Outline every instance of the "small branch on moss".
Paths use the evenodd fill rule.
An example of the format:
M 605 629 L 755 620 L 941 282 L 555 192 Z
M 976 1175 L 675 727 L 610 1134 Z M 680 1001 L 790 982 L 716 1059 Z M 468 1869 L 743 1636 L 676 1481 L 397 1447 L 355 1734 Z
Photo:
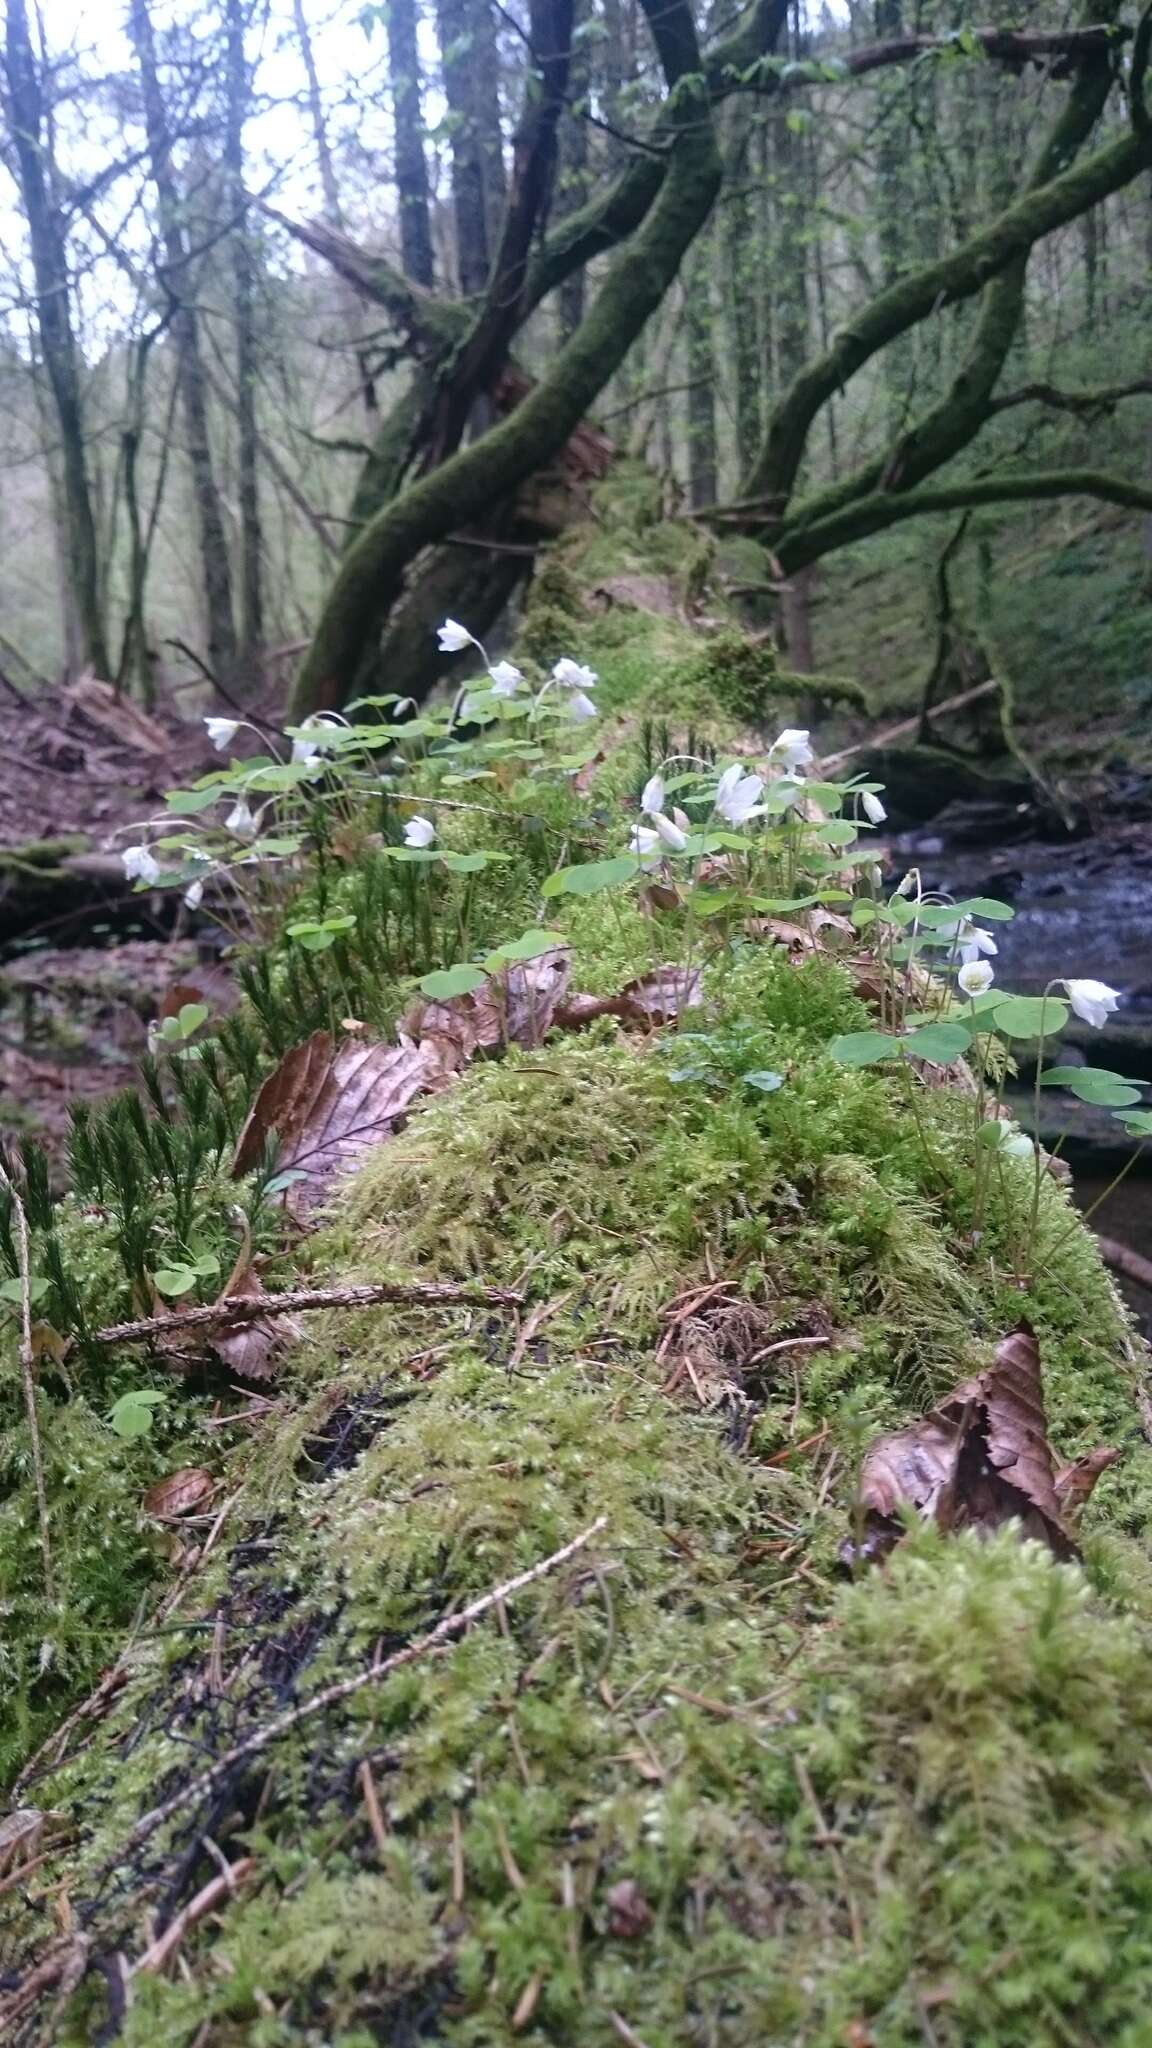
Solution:
M 473 1306 L 499 1308 L 521 1308 L 525 1296 L 511 1289 L 439 1283 L 415 1284 L 383 1282 L 332 1289 L 296 1289 L 276 1295 L 231 1296 L 216 1302 L 104 1328 L 95 1333 L 97 1343 L 110 1344 L 140 1340 L 186 1328 L 191 1329 L 222 1325 L 232 1326 L 264 1321 L 270 1317 L 328 1308 L 354 1308 L 388 1302 L 419 1307 Z
M 188 1931 L 250 1877 L 256 1868 L 256 1858 L 246 1857 L 239 1860 L 207 1883 L 172 1920 L 162 1934 L 153 1942 L 132 1968 L 132 1975 L 143 1973 L 159 1974 L 175 1954 Z
M 447 1616 L 428 1633 L 352 1677 L 326 1687 L 279 1716 L 249 1738 L 237 1744 L 167 1801 L 145 1813 L 129 1834 L 117 1867 L 170 1818 L 214 1789 L 235 1766 L 262 1752 L 297 1725 L 373 1684 L 380 1683 L 398 1669 L 441 1652 L 476 1621 L 540 1579 L 550 1575 L 591 1542 L 607 1525 L 607 1517 L 601 1515 L 567 1544 L 529 1568 L 482 1595 L 455 1614 Z
M 30 1440 L 46 1598 L 50 1602 L 55 1598 L 49 1520 L 40 1433 L 36 1405 L 35 1349 L 32 1335 L 29 1237 L 26 1213 L 20 1194 L 4 1166 L 0 1163 L 0 1188 L 7 1192 L 12 1202 L 16 1225 L 19 1278 L 21 1287 L 19 1365 Z

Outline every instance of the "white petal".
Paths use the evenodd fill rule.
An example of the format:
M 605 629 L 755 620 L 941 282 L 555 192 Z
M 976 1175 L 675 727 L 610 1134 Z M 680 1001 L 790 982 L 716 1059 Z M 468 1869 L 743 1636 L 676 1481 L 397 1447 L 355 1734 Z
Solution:
M 246 800 L 240 799 L 233 808 L 225 821 L 225 829 L 239 837 L 252 837 L 256 829 L 256 820 Z
M 185 907 L 191 910 L 197 909 L 203 900 L 204 890 L 204 881 L 197 877 L 184 892 L 183 900 Z
M 436 827 L 429 819 L 418 815 L 408 820 L 404 829 L 405 844 L 410 847 L 426 848 L 432 844 L 436 837 Z
M 656 813 L 653 817 L 653 823 L 663 845 L 675 852 L 683 851 L 687 843 L 687 837 L 683 830 L 664 814 Z
M 508 662 L 499 662 L 488 669 L 493 694 L 500 697 L 513 697 L 523 682 L 522 672 L 514 665 Z
M 642 812 L 652 815 L 663 810 L 665 799 L 665 789 L 663 781 L 658 773 L 648 779 L 641 796 L 640 804 Z
M 1071 978 L 1064 982 L 1074 1013 L 1095 1028 L 1102 1028 L 1108 1016 L 1119 1007 L 1120 993 L 1101 982 L 1090 978 Z
M 552 671 L 552 679 L 563 688 L 586 691 L 594 687 L 598 679 L 596 672 L 568 657 L 563 657 L 554 664 Z
M 863 791 L 861 795 L 861 804 L 866 816 L 873 825 L 880 825 L 886 820 L 887 814 L 885 808 L 876 795 L 869 791 Z
M 979 960 L 972 960 L 964 964 L 960 969 L 957 976 L 958 985 L 965 994 L 971 997 L 985 993 L 992 985 L 994 978 L 993 970 L 987 963 Z
M 596 706 L 592 699 L 581 691 L 576 691 L 569 700 L 568 710 L 570 715 L 574 720 L 583 721 L 594 718 L 598 715 Z
M 121 856 L 126 878 L 142 881 L 147 884 L 156 883 L 160 874 L 160 867 L 149 849 L 143 845 L 124 849 Z
M 461 651 L 470 644 L 477 644 L 469 630 L 455 620 L 448 617 L 438 629 L 438 642 L 441 652 L 456 652 Z
M 230 744 L 240 727 L 241 720 L 215 716 L 209 716 L 204 719 L 207 734 L 216 750 L 222 750 Z

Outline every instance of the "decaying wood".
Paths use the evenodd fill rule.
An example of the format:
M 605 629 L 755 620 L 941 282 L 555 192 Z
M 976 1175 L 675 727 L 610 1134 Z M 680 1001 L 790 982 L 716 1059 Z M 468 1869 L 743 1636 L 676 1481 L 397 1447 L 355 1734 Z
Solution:
M 1099 1237 L 1097 1241 L 1101 1257 L 1105 1265 L 1152 1293 L 1152 1262 L 1121 1242 L 1107 1237 Z
M 123 1854 L 130 1855 L 173 1815 L 206 1796 L 235 1765 L 261 1753 L 297 1725 L 369 1686 L 383 1681 L 398 1669 L 439 1653 L 476 1621 L 534 1583 L 551 1574 L 589 1544 L 607 1525 L 607 1516 L 599 1516 L 567 1544 L 534 1565 L 477 1598 L 457 1613 L 447 1616 L 428 1633 L 352 1677 L 318 1691 L 235 1746 L 165 1802 L 145 1813 L 130 1833 Z

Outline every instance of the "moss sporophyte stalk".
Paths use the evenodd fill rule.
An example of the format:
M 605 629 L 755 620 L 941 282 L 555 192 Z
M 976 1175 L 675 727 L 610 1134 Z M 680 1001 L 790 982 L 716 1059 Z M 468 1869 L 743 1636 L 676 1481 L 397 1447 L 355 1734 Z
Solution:
M 8 1327 L 0 1392 L 0 1753 L 12 1807 L 44 1815 L 35 1869 L 0 1891 L 0 2015 L 18 2041 L 220 2047 L 429 2038 L 491 2048 L 531 2035 L 572 2048 L 626 2041 L 835 2048 L 847 2040 L 954 2048 L 1064 2048 L 1090 2012 L 1093 2038 L 1139 2043 L 1152 1979 L 1152 1821 L 1149 1800 L 1152 1454 L 1137 1425 L 1144 1351 L 1048 1156 L 1000 1114 L 1012 1068 L 1111 1110 L 1135 1137 L 1152 1128 L 1139 1084 L 1050 1055 L 1071 1011 L 1092 1024 L 1117 996 L 1076 976 L 1036 998 L 1000 987 L 995 934 L 1012 909 L 990 897 L 951 902 L 875 876 L 879 785 L 825 777 L 802 728 L 747 747 L 720 718 L 692 731 L 620 718 L 614 657 L 572 643 L 478 665 L 448 707 L 411 714 L 380 698 L 231 760 L 236 721 L 212 721 L 221 763 L 137 837 L 140 886 L 194 885 L 241 936 L 242 1007 L 228 1020 L 181 1011 L 157 1029 L 139 1093 L 77 1113 L 63 1198 L 30 1154 L 0 1215 Z M 1103 1443 L 1120 1449 L 1085 1509 L 1076 1565 L 1009 1530 L 987 1541 L 914 1526 L 883 1567 L 846 1580 L 839 1560 L 867 1444 L 921 1417 L 1024 1322 L 1036 1334 L 1051 1442 L 1070 1463 Z M 325 1086 L 344 1049 L 434 1045 L 442 1067 L 308 1214 L 307 1108 L 282 1077 L 309 1039 Z M 303 1318 L 264 1380 L 246 1382 L 179 1320 L 235 1290 L 436 1284 L 500 1289 L 522 1306 L 347 1305 Z M 101 1330 L 171 1313 L 174 1329 L 148 1349 L 99 1342 Z M 192 1474 L 190 1520 L 148 1513 L 174 1473 Z M 46 1584 L 32 1442 L 40 1454 L 52 1573 Z M 34 1335 L 31 1417 L 19 1371 L 23 1331 Z M 443 644 L 473 649 L 466 627 L 446 621 Z

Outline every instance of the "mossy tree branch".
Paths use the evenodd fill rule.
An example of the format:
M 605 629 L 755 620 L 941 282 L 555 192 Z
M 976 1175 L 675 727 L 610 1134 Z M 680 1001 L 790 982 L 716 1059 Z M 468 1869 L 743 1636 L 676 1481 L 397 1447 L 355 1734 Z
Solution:
M 1024 258 L 1038 241 L 1090 210 L 1152 165 L 1152 134 L 1125 134 L 1021 197 L 956 250 L 895 283 L 877 295 L 835 338 L 823 356 L 802 371 L 775 409 L 759 454 L 746 478 L 742 497 L 766 503 L 782 520 L 791 497 L 813 423 L 824 407 L 875 354 L 938 310 L 971 297 Z
M 802 521 L 831 519 L 842 507 L 880 491 L 915 488 L 972 442 L 992 415 L 994 391 L 1020 329 L 1024 309 L 1029 250 L 1023 251 L 988 285 L 968 352 L 945 395 L 900 435 L 893 447 L 795 510 Z M 1103 45 L 1090 40 L 1080 55 L 1072 89 L 1044 139 L 1025 184 L 1025 193 L 1039 192 L 1072 164 L 1091 134 L 1107 102 L 1114 76 L 1108 31 L 1102 27 Z M 1119 1 L 1085 0 L 1085 12 L 1114 19 Z
M 645 0 L 645 9 L 668 84 L 666 110 L 671 136 L 669 169 L 658 198 L 643 227 L 609 273 L 581 326 L 537 385 L 504 422 L 405 491 L 373 518 L 345 557 L 295 685 L 294 714 L 341 703 L 355 676 L 360 658 L 399 593 L 406 570 L 419 551 L 480 514 L 491 502 L 516 489 L 566 441 L 676 279 L 682 259 L 710 213 L 722 180 L 722 168 L 688 0 Z
M 870 537 L 904 521 L 934 513 L 958 511 L 993 504 L 1052 500 L 1066 496 L 1088 496 L 1144 513 L 1152 513 L 1152 489 L 1107 472 L 1073 467 L 1062 469 L 1009 473 L 900 493 L 879 492 L 846 507 L 834 515 L 806 525 L 788 525 L 775 542 L 775 552 L 786 574 L 808 565 L 841 548 Z

